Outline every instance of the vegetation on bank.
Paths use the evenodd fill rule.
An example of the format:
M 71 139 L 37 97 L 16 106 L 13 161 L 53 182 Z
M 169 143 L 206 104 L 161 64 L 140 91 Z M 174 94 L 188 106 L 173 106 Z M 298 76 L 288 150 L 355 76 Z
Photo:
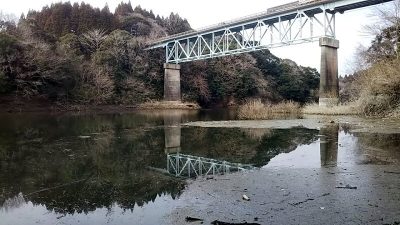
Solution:
M 332 107 L 325 107 L 321 106 L 320 107 L 318 103 L 312 103 L 314 104 L 309 104 L 305 105 L 302 109 L 302 113 L 306 114 L 315 115 L 358 115 L 359 113 L 357 107 L 352 104 L 349 103 L 345 104 L 339 104 L 338 106 Z
M 173 13 L 169 17 L 163 18 L 139 6 L 134 8 L 130 3 L 121 3 L 113 13 L 106 6 L 102 9 L 96 8 L 84 3 L 79 4 L 66 2 L 53 4 L 38 11 L 30 11 L 26 16 L 22 15 L 18 22 L 8 19 L 0 14 L 0 104 L 11 105 L 13 101 L 21 105 L 27 102 L 44 102 L 48 105 L 122 105 L 150 107 L 165 106 L 156 102 L 163 100 L 163 74 L 164 52 L 160 50 L 145 51 L 146 43 L 150 40 L 192 29 L 188 21 Z M 266 118 L 269 113 L 298 111 L 298 105 L 307 106 L 302 110 L 306 113 L 329 114 L 357 114 L 367 116 L 400 116 L 400 68 L 399 64 L 400 30 L 399 14 L 384 13 L 385 26 L 381 27 L 370 47 L 361 52 L 362 68 L 353 75 L 341 79 L 341 106 L 334 109 L 317 108 L 312 103 L 318 100 L 319 75 L 316 69 L 299 66 L 292 61 L 278 58 L 266 50 L 250 53 L 182 64 L 181 75 L 183 102 L 193 102 L 203 107 L 244 105 L 239 109 L 242 118 Z M 286 102 L 277 106 L 271 106 L 280 102 Z M 262 99 L 254 101 L 248 99 Z
M 306 114 L 333 115 L 357 115 L 371 117 L 395 117 L 400 118 L 400 1 L 395 1 L 391 7 L 377 11 L 377 15 L 381 22 L 370 26 L 368 30 L 373 30 L 376 34 L 375 38 L 372 42 L 370 47 L 362 50 L 358 53 L 359 65 L 358 71 L 351 75 L 341 78 L 340 87 L 340 98 L 341 102 L 339 106 L 331 107 L 321 107 L 316 103 L 309 103 L 304 105 L 302 112 Z M 279 106 L 266 107 L 259 101 L 243 105 L 239 110 L 240 114 L 245 114 L 244 118 L 258 119 L 263 118 L 267 118 L 270 113 L 275 114 L 273 107 L 282 108 Z M 288 113 L 292 108 L 288 108 Z
M 238 112 L 238 117 L 241 119 L 271 119 L 282 116 L 282 114 L 299 115 L 301 112 L 300 104 L 295 102 L 291 101 L 282 102 L 277 104 L 265 104 L 259 99 L 254 99 L 248 101 L 244 104 L 239 107 Z
M 133 8 L 130 3 L 121 3 L 113 13 L 106 7 L 99 9 L 84 3 L 67 3 L 54 3 L 38 11 L 31 11 L 16 24 L 10 21 L 0 23 L 0 103 L 6 99 L 29 102 L 32 100 L 45 102 L 51 104 L 104 105 L 138 105 L 142 103 L 163 100 L 163 65 L 165 58 L 163 50 L 144 51 L 145 45 L 149 40 L 189 30 L 192 29 L 187 21 L 175 13 L 165 18 L 139 7 Z M 268 50 L 258 52 L 183 64 L 181 69 L 183 102 L 196 102 L 204 107 L 237 105 L 249 98 L 260 98 L 273 102 L 288 100 L 303 102 L 316 99 L 319 77 L 318 71 L 312 68 L 298 66 L 293 61 L 276 58 Z
M 137 108 L 140 109 L 161 109 L 159 110 L 168 109 L 176 109 L 193 110 L 197 110 L 202 108 L 196 103 L 190 102 L 178 102 L 158 101 L 150 101 L 152 102 L 148 102 L 140 104 L 139 104 Z

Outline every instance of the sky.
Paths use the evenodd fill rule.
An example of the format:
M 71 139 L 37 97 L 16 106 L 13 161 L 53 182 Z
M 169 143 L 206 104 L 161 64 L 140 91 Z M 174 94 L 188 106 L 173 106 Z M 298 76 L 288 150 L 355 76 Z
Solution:
M 221 0 L 203 0 L 199 1 L 187 0 L 131 0 L 133 7 L 140 4 L 142 8 L 150 10 L 161 16 L 167 16 L 172 12 L 177 13 L 182 17 L 186 18 L 194 29 L 219 23 L 225 21 L 264 11 L 268 8 L 294 1 L 292 0 L 251 0 L 243 1 Z M 336 32 L 337 38 L 340 42 L 340 47 L 338 51 L 339 59 L 339 75 L 351 74 L 358 66 L 354 56 L 359 45 L 367 47 L 374 37 L 365 31 L 364 26 L 377 21 L 373 14 L 377 7 L 383 6 L 374 6 L 366 8 L 350 11 L 337 15 L 336 20 Z M 309 66 L 319 69 L 320 63 L 320 50 L 318 42 L 306 44 L 272 49 L 270 51 L 279 57 L 290 59 L 303 66 Z M 30 9 L 39 10 L 44 6 L 61 0 L 0 0 L 0 9 L 3 13 L 14 14 L 18 16 L 22 13 L 27 13 Z M 85 0 L 84 3 L 89 3 L 93 6 L 102 8 L 107 4 L 112 12 L 122 0 Z M 70 2 L 75 2 L 75 0 L 70 0 Z

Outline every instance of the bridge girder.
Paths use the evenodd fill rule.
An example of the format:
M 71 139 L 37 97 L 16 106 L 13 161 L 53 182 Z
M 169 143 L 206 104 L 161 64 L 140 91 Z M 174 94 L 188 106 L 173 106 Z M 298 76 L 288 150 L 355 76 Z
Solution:
M 315 41 L 322 37 L 330 37 L 335 38 L 335 13 L 322 9 L 322 13 L 315 14 L 311 12 L 303 11 L 299 10 L 294 13 L 281 15 L 274 18 L 262 19 L 255 21 L 227 27 L 207 33 L 175 40 L 165 44 L 166 63 L 179 63 L 230 55 L 283 46 L 303 43 Z
M 317 0 L 306 4 L 301 4 L 298 2 L 294 2 L 269 9 L 265 12 L 222 23 L 195 31 L 191 31 L 166 37 L 149 43 L 149 49 L 161 48 L 165 48 L 166 63 L 179 63 L 237 54 L 247 52 L 316 41 L 322 37 L 336 38 L 336 24 L 335 17 L 336 13 L 343 13 L 346 11 L 391 1 L 393 0 Z

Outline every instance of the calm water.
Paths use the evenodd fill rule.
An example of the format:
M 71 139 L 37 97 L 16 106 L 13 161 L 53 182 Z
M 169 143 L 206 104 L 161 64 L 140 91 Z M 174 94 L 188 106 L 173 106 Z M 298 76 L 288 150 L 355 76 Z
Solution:
M 210 120 L 228 120 L 235 119 L 235 113 L 223 111 L 183 112 L 168 112 L 141 112 L 129 114 L 81 115 L 46 115 L 42 114 L 0 115 L 0 225 L 38 224 L 162 224 L 163 216 L 184 203 L 179 202 L 179 195 L 185 191 L 185 179 L 193 179 L 197 176 L 210 176 L 246 170 L 287 167 L 300 168 L 319 168 L 365 164 L 384 164 L 399 163 L 400 159 L 400 136 L 396 134 L 351 134 L 346 126 L 335 125 L 319 130 L 311 130 L 303 128 L 295 128 L 283 130 L 271 129 L 207 128 L 188 127 L 182 124 L 189 121 Z

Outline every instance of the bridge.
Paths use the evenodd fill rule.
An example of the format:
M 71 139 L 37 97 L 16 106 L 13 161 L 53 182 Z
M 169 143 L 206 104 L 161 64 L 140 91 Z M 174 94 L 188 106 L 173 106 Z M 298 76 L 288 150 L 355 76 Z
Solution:
M 271 8 L 263 12 L 203 28 L 165 37 L 148 43 L 148 49 L 165 48 L 164 101 L 181 101 L 180 78 L 180 63 L 238 54 L 248 52 L 310 42 L 319 41 L 321 49 L 320 88 L 319 106 L 332 106 L 337 105 L 339 92 L 337 51 L 340 42 L 336 39 L 336 14 L 342 14 L 350 10 L 366 7 L 392 1 L 394 0 L 300 0 L 294 2 Z
M 167 154 L 167 171 L 168 173 L 177 177 L 185 177 L 189 178 L 194 177 L 212 175 L 220 175 L 243 171 L 252 170 L 256 168 L 254 166 L 237 163 L 232 163 L 225 161 L 221 161 L 213 159 L 176 153 L 177 154 Z

